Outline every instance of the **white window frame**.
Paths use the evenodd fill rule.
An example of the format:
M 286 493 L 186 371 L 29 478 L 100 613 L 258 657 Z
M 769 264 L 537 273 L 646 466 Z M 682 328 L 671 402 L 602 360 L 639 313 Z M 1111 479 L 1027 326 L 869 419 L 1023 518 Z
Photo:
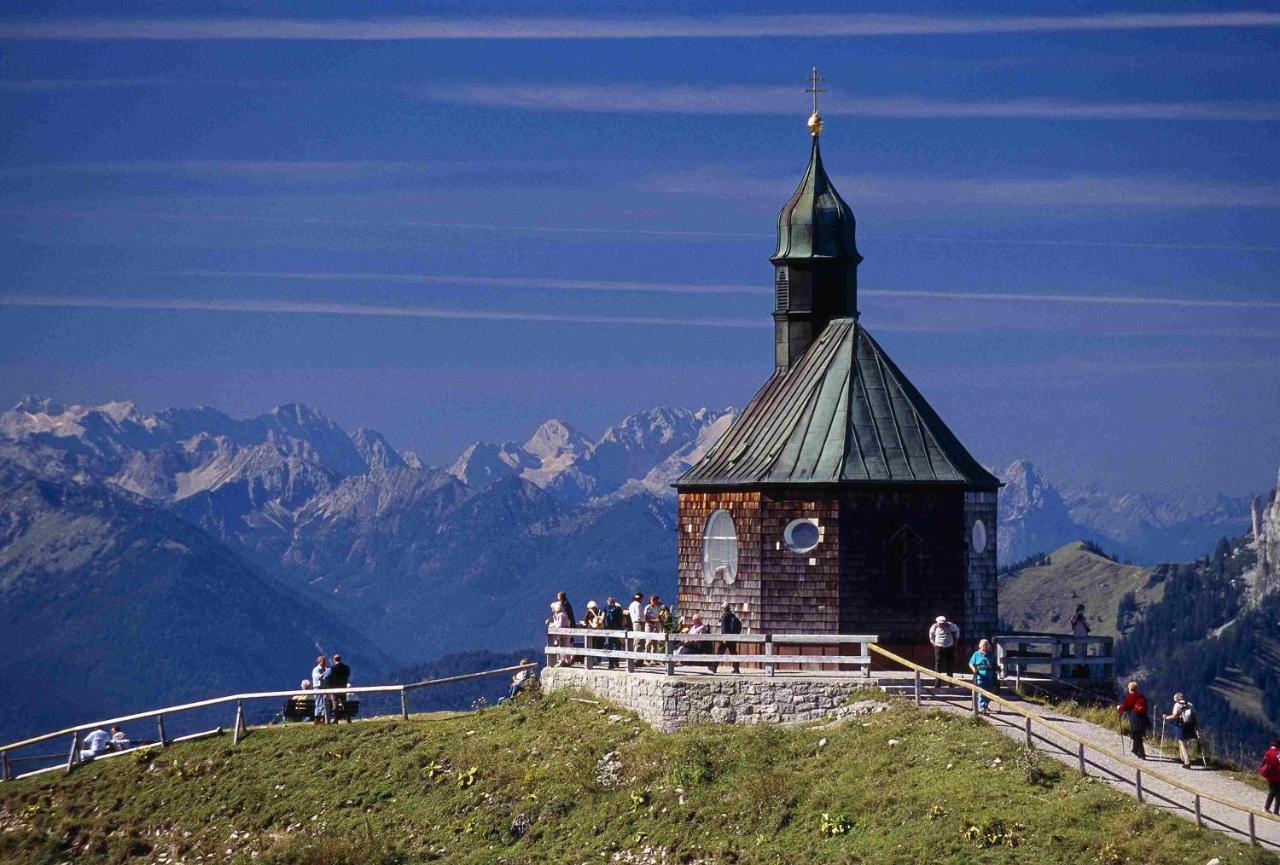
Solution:
M 708 516 L 703 532 L 703 581 L 708 586 L 712 585 L 717 577 L 722 578 L 726 584 L 733 584 L 736 580 L 738 565 L 738 539 L 735 522 L 727 509 L 717 509 Z

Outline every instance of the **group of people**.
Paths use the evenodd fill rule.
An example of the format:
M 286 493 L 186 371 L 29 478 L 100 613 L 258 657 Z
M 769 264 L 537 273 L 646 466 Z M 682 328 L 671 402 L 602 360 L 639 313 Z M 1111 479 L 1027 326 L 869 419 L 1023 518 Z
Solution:
M 129 750 L 135 743 L 131 741 L 119 726 L 112 725 L 109 732 L 100 728 L 96 729 L 85 735 L 79 754 L 80 761 L 89 761 L 108 752 Z
M 577 620 L 566 592 L 561 591 L 550 605 L 551 614 L 546 623 L 550 627 L 565 628 L 579 627 L 609 631 L 626 631 L 641 634 L 712 634 L 710 628 L 700 615 L 679 616 L 656 594 L 649 595 L 646 603 L 644 593 L 635 593 L 625 607 L 614 596 L 608 596 L 602 608 L 595 600 L 588 601 L 582 620 Z M 679 655 L 735 654 L 735 643 L 722 641 L 681 641 L 672 652 Z M 741 634 L 743 629 L 743 622 L 728 602 L 721 609 L 720 634 Z M 584 648 L 623 649 L 622 640 L 615 636 L 586 638 Z M 634 651 L 660 652 L 664 650 L 663 640 L 654 638 L 633 638 Z M 553 635 L 551 644 L 568 648 L 574 645 L 573 638 L 567 635 Z M 556 665 L 571 665 L 577 660 L 571 654 L 558 654 Z M 617 668 L 617 658 L 608 658 L 608 667 Z M 739 664 L 733 663 L 734 673 L 739 672 Z
M 350 723 L 354 713 L 346 694 L 316 694 L 313 698 L 295 695 L 286 706 L 286 717 L 297 716 L 299 709 L 311 708 L 311 720 L 316 724 L 334 723 L 344 718 Z M 349 665 L 344 662 L 340 654 L 334 653 L 331 661 L 323 655 L 317 657 L 309 678 L 301 681 L 300 686 L 301 690 L 322 690 L 345 689 L 351 685 L 351 671 Z M 309 700 L 312 706 L 305 706 Z
M 1195 756 L 1201 756 L 1198 726 L 1199 720 L 1197 711 L 1183 693 L 1179 692 L 1174 695 L 1170 713 L 1160 716 L 1166 724 L 1172 722 L 1174 738 L 1178 745 L 1180 760 L 1185 769 L 1191 769 Z M 1154 729 L 1149 703 L 1136 681 L 1129 681 L 1126 686 L 1126 695 L 1116 710 L 1126 723 L 1131 743 L 1131 753 L 1140 759 L 1146 760 L 1144 740 Z
M 957 649 L 960 643 L 960 628 L 944 615 L 938 615 L 928 631 L 928 638 L 934 653 L 934 671 L 943 675 L 954 676 Z M 994 693 L 998 688 L 997 665 L 991 642 L 984 638 L 979 641 L 977 647 L 967 660 L 967 666 L 974 678 L 974 683 L 984 691 Z M 990 713 L 990 699 L 986 694 L 979 692 L 977 698 L 979 712 Z M 935 692 L 940 683 L 941 679 L 933 679 Z

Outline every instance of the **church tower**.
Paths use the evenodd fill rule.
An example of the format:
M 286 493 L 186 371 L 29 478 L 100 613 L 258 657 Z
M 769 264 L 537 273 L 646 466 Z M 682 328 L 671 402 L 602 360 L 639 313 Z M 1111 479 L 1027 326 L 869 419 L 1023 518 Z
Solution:
M 773 374 L 717 443 L 677 481 L 679 600 L 681 612 L 715 618 L 723 602 L 746 607 L 745 623 L 754 630 L 775 633 L 874 633 L 886 647 L 924 655 L 929 625 L 941 614 L 960 625 L 965 644 L 994 634 L 997 622 L 996 573 L 996 499 L 1000 482 L 978 463 L 862 325 L 857 302 L 857 268 L 863 259 L 856 249 L 854 216 L 825 173 L 818 142 L 823 122 L 817 110 L 818 76 L 813 70 L 810 160 L 799 186 L 779 214 L 774 266 L 775 365 Z
M 823 125 L 817 102 L 819 78 L 815 67 L 810 78 L 815 107 L 807 125 L 812 139 L 810 161 L 799 185 L 778 215 L 776 248 L 770 259 L 774 266 L 775 304 L 775 368 L 785 372 L 834 318 L 857 318 L 857 267 L 863 259 L 856 248 L 854 215 L 829 180 L 823 165 L 819 140 Z

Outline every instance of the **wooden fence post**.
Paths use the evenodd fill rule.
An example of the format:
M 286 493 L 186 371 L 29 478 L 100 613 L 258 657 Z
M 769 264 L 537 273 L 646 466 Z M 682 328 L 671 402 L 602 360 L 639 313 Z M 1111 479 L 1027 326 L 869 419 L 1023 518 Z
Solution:
M 672 652 L 672 639 L 670 633 L 664 633 L 664 645 L 666 660 L 666 675 L 670 676 L 674 675 L 675 667 L 674 658 Z
M 242 738 L 242 734 L 244 727 L 243 706 L 242 701 L 237 701 L 236 708 L 233 731 L 233 746 L 238 745 Z
M 1135 772 L 1135 785 L 1137 802 L 1144 803 L 1144 798 L 1142 782 L 1142 771 L 1138 768 Z
M 400 690 L 401 716 L 402 720 L 408 720 L 407 688 L 402 687 Z
M 861 656 L 868 659 L 862 663 L 862 670 L 864 678 L 870 678 L 871 674 L 871 659 L 870 643 L 859 643 L 860 651 Z
M 626 661 L 626 671 L 629 673 L 635 673 L 635 659 L 631 655 L 635 645 L 635 641 L 632 635 L 635 631 L 628 632 L 628 636 L 624 637 L 624 647 L 628 654 Z
M 1197 827 L 1203 827 L 1203 823 L 1201 813 L 1201 798 L 1199 794 L 1194 794 L 1194 810 L 1195 820 Z
M 922 679 L 920 671 L 914 671 L 914 700 L 916 708 L 920 708 L 922 704 Z
M 595 659 L 590 654 L 584 653 L 583 657 L 584 665 L 584 669 L 589 671 L 593 668 Z M 588 652 L 594 649 L 593 639 L 590 635 L 584 638 L 584 650 Z
M 1248 817 L 1249 837 L 1251 845 L 1258 846 L 1258 841 L 1256 833 L 1255 820 L 1255 816 L 1252 812 L 1248 812 Z
M 78 754 L 80 742 L 80 734 L 78 730 L 73 733 L 71 746 L 65 771 L 70 772 L 78 760 Z
M 972 713 L 974 718 L 979 717 L 978 697 L 979 698 L 978 692 L 975 690 L 971 692 Z
M 1079 770 L 1082 775 L 1087 776 L 1087 772 L 1085 756 L 1085 749 L 1082 743 L 1078 745 L 1077 751 L 1078 755 Z
M 165 730 L 163 715 L 157 715 L 157 721 L 160 747 L 164 748 L 167 747 L 168 742 Z
M 764 634 L 764 654 L 767 656 L 773 656 L 775 653 L 775 647 L 773 643 L 773 634 Z M 774 676 L 776 665 L 770 662 L 765 664 L 765 671 L 767 676 Z
M 3 767 L 2 776 L 4 781 L 8 781 L 12 779 L 12 774 L 9 759 L 9 755 L 8 751 L 3 751 L 0 755 L 3 761 Z
M 1029 716 L 1025 718 L 1025 737 L 1026 747 L 1029 749 L 1033 747 L 1032 720 Z

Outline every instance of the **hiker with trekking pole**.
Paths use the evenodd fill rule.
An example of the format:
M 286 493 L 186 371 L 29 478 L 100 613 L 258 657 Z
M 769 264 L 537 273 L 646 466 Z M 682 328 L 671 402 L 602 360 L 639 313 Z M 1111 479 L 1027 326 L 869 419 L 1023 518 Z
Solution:
M 1183 693 L 1179 692 L 1175 694 L 1171 712 L 1163 717 L 1163 721 L 1172 721 L 1174 725 L 1174 734 L 1178 745 L 1180 758 L 1184 768 L 1192 769 L 1192 754 L 1198 753 L 1207 769 L 1207 762 L 1204 757 L 1198 735 L 1198 715 L 1194 707 L 1185 697 Z

